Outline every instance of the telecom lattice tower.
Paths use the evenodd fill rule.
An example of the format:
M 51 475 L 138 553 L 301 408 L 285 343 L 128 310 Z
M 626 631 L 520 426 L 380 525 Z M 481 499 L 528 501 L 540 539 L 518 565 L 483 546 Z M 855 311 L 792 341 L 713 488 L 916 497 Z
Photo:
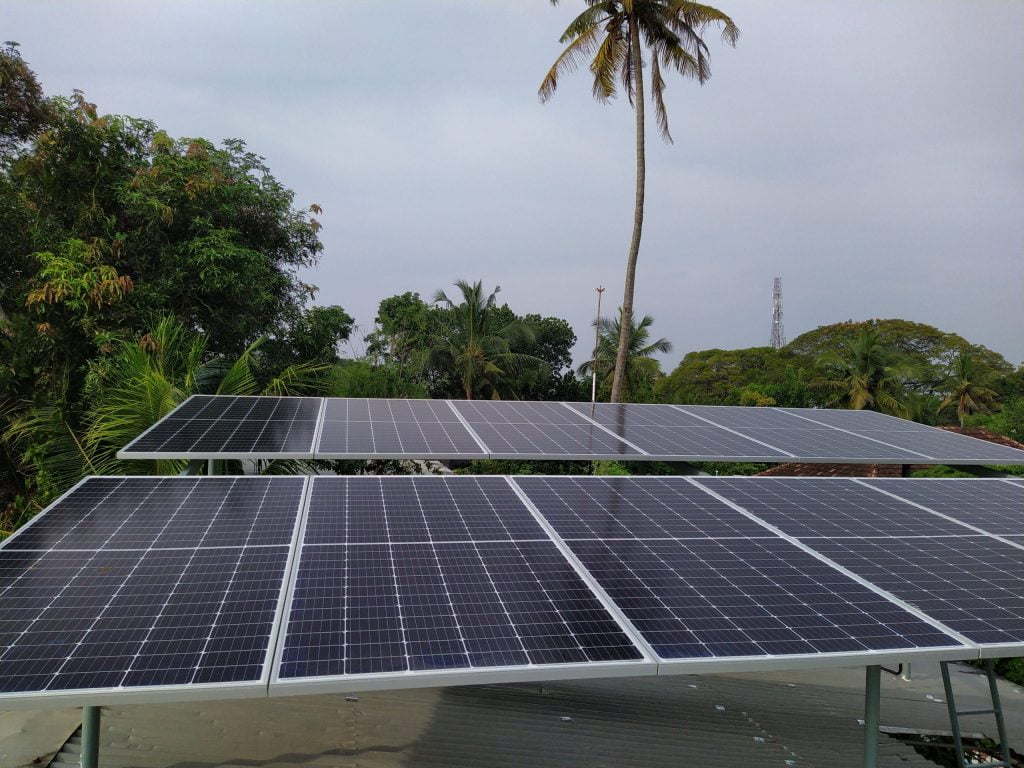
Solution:
M 783 321 L 782 292 L 782 280 L 780 276 L 774 279 L 773 302 L 773 312 L 771 332 L 771 346 L 777 349 L 781 349 L 786 343 Z

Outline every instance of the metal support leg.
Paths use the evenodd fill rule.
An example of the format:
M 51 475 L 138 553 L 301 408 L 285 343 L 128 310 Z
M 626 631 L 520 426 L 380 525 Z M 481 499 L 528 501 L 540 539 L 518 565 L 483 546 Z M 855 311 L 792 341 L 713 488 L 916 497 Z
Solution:
M 207 476 L 212 476 L 216 474 L 215 459 L 209 459 L 207 463 L 207 473 L 206 471 Z
M 864 733 L 864 749 L 863 764 L 864 768 L 877 768 L 879 757 L 880 698 L 881 667 L 877 665 L 866 667 L 865 702 Z
M 1002 761 L 1007 765 L 1011 765 L 1009 746 L 1003 713 L 1000 700 L 995 672 L 995 659 L 987 659 L 985 663 L 994 713 L 996 720 Z
M 952 685 L 948 667 L 948 662 L 943 661 L 939 663 L 943 682 L 945 697 L 949 713 L 951 726 L 954 742 L 954 747 L 956 752 L 957 766 L 965 766 L 965 757 L 959 721 L 959 716 L 956 707 Z
M 101 709 L 97 706 L 85 706 L 82 712 L 82 736 L 80 764 L 82 768 L 98 768 L 100 722 L 101 718 Z

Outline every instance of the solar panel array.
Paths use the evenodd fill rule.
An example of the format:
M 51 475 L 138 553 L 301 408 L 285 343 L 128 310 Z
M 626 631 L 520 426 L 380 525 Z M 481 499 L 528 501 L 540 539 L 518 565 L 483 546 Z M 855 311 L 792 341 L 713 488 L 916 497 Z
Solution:
M 956 646 L 946 634 L 810 554 L 682 478 L 521 478 L 516 482 L 662 660 L 866 653 Z
M 119 453 L 122 458 L 177 458 L 198 459 L 276 457 L 342 459 L 379 458 L 442 459 L 619 459 L 623 460 L 890 463 L 915 464 L 1024 464 L 1023 451 L 868 411 L 715 406 L 494 401 L 315 398 L 274 398 L 194 396 Z
M 91 690 L 135 693 L 146 688 L 208 690 L 208 695 L 225 695 L 226 690 L 248 688 L 257 696 L 268 679 L 273 636 L 292 539 L 302 505 L 305 478 L 90 478 L 0 547 L 0 695 Z
M 890 480 L 639 477 L 323 477 L 93 478 L 84 482 L 0 546 L 0 698 L 6 706 L 53 697 L 85 702 L 130 697 L 249 695 L 689 671 L 1008 655 L 1024 653 L 1024 537 L 1020 533 L 1024 484 L 995 480 Z
M 927 614 L 981 647 L 983 656 L 1011 655 L 1024 649 L 1024 539 L 1012 537 L 1021 530 L 1024 517 L 1024 487 L 996 479 L 900 479 L 863 481 L 839 479 L 761 478 L 701 478 L 696 481 L 857 575 Z

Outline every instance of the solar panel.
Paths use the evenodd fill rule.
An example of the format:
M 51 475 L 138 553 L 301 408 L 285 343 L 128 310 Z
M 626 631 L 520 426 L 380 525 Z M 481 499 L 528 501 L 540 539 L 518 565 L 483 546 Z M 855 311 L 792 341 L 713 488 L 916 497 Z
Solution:
M 305 487 L 305 478 L 89 478 L 0 546 L 0 698 L 10 702 L 76 697 L 88 703 L 121 695 L 156 698 L 169 690 L 189 689 L 192 696 L 224 697 L 228 692 L 261 695 L 269 677 L 268 659 L 275 633 L 281 593 Z
M 1024 535 L 1024 486 L 1003 482 L 997 479 L 973 479 L 965 484 L 961 479 L 923 478 L 898 480 L 878 479 L 864 480 L 866 484 L 893 494 L 934 511 L 976 527 L 992 535 Z
M 761 537 L 769 535 L 765 528 L 685 480 L 669 477 L 610 477 L 520 476 L 514 480 L 562 539 L 685 538 Z
M 603 675 L 651 673 L 645 657 L 522 503 L 506 480 L 500 477 L 325 477 L 315 478 L 274 681 L 271 693 L 374 688 L 576 676 L 597 665 Z
M 993 647 L 982 649 L 982 656 L 1015 655 L 1024 649 L 1024 550 L 989 537 L 976 536 L 934 538 L 930 537 L 835 541 L 819 540 L 813 544 L 815 549 L 860 576 L 898 596 L 976 643 Z
M 362 399 L 328 398 L 325 405 L 323 426 L 317 443 L 316 454 L 319 458 L 430 458 L 437 459 L 486 458 L 486 451 L 445 400 Z
M 487 448 L 492 459 L 544 459 L 645 458 L 643 453 L 563 404 L 550 402 L 492 401 L 450 401 Z
M 840 538 L 928 536 L 971 534 L 970 529 L 907 503 L 877 492 L 851 479 L 837 478 L 788 478 L 698 477 L 693 481 L 728 499 L 789 535 L 798 538 Z M 903 487 L 907 480 L 896 480 L 892 490 Z
M 947 652 L 963 646 L 944 632 L 763 526 L 683 478 L 642 478 L 525 477 L 515 479 L 527 497 L 663 662 L 680 662 L 682 672 L 695 660 L 712 659 L 721 667 L 766 657 L 819 658 L 825 653 L 848 662 L 851 654 L 889 652 L 903 654 Z
M 570 403 L 573 410 L 597 423 L 647 453 L 649 459 L 684 460 L 714 460 L 726 456 L 739 461 L 773 461 L 790 459 L 792 455 L 721 427 L 669 406 L 645 404 Z
M 191 459 L 273 458 L 313 458 L 315 435 L 320 422 L 321 398 L 295 397 L 221 396 L 196 395 L 190 398 L 178 408 L 130 443 L 118 453 L 118 458 L 166 458 L 171 457 Z

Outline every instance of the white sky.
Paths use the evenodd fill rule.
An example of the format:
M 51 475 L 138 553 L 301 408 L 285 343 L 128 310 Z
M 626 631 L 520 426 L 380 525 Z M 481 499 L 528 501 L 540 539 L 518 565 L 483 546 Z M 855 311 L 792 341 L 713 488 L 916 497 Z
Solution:
M 565 78 L 552 102 L 540 105 L 535 90 L 560 49 L 559 35 L 582 2 L 435 0 L 431 2 L 64 2 L 4 0 L 0 13 L 4 39 L 15 39 L 50 95 L 81 88 L 101 111 L 150 118 L 174 135 L 245 139 L 303 205 L 322 205 L 324 260 L 308 279 L 321 287 L 319 302 L 341 304 L 369 332 L 380 298 L 412 290 L 427 298 L 459 277 L 500 286 L 513 310 L 565 317 L 581 339 L 576 357 L 588 355 L 596 285 L 605 285 L 605 307 L 618 306 L 632 218 L 633 114 L 623 99 L 605 107 L 593 101 L 586 72 Z M 647 216 L 638 272 L 636 310 L 655 317 L 654 332 L 676 344 L 664 365 L 669 371 L 687 350 L 767 345 L 770 331 L 772 277 L 783 276 L 787 336 L 848 318 L 899 317 L 935 325 L 1001 352 L 1017 364 L 1024 356 L 1024 1 L 1006 0 L 947 1 L 732 0 L 723 6 L 743 31 L 737 50 L 726 48 L 712 34 L 712 80 L 704 87 L 672 77 L 666 97 L 676 145 L 668 147 L 649 131 Z

